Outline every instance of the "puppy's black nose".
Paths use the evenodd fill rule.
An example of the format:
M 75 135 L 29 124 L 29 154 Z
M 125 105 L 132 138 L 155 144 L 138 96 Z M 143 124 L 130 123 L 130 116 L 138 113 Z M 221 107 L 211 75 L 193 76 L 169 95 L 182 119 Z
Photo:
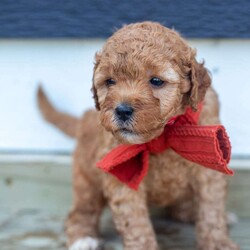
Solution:
M 116 107 L 115 112 L 116 115 L 118 119 L 124 121 L 124 122 L 130 119 L 132 115 L 134 110 L 133 109 L 132 107 L 127 104 L 123 103 L 121 104 L 120 104 Z

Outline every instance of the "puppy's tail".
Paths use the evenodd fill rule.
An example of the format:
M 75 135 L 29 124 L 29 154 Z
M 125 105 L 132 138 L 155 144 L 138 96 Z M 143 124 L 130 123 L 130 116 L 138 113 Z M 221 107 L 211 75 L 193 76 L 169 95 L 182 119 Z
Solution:
M 71 137 L 75 138 L 76 136 L 77 131 L 77 127 L 79 123 L 79 119 L 70 115 L 59 111 L 54 108 L 40 85 L 37 92 L 37 100 L 39 108 L 45 120 L 51 123 L 61 130 L 66 134 Z

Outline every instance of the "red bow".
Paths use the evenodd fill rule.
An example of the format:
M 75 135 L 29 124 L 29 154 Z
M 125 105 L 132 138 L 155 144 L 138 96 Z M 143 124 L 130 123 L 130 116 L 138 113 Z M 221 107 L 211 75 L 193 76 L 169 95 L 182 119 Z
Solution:
M 160 153 L 169 148 L 173 149 L 177 153 L 188 160 L 229 175 L 233 175 L 233 171 L 227 167 L 231 154 L 231 147 L 229 139 L 224 127 L 220 125 L 208 126 L 201 126 L 197 125 L 202 106 L 202 104 L 200 104 L 197 112 L 193 112 L 191 108 L 187 108 L 185 114 L 170 119 L 165 128 L 163 133 L 157 138 L 147 143 L 131 145 L 122 145 L 118 146 L 108 153 L 102 160 L 97 163 L 97 166 L 106 172 L 110 173 L 118 178 L 122 182 L 126 184 L 131 188 L 136 190 L 144 177 L 147 174 L 149 162 L 149 153 L 155 154 Z

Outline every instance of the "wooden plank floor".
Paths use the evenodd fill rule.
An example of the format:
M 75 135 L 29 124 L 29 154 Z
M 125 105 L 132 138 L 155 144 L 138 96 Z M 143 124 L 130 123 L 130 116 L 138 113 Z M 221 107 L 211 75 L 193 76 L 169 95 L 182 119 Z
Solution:
M 45 157 L 39 160 L 35 158 L 29 159 L 30 156 L 25 156 L 18 158 L 9 156 L 6 158 L 2 159 L 0 154 L 0 201 L 5 201 L 0 203 L 0 209 L 3 208 L 7 209 L 12 208 L 18 209 L 23 208 L 32 208 L 57 211 L 59 207 L 61 210 L 68 211 L 70 207 L 72 198 L 71 195 L 71 156 L 55 156 Z M 250 218 L 250 170 L 242 169 L 237 169 L 234 176 L 229 178 L 229 192 L 227 204 L 228 210 L 236 213 L 239 217 Z M 246 163 L 250 164 L 250 160 Z
M 0 159 L 0 250 L 65 250 L 65 241 L 63 229 L 63 222 L 71 203 L 71 178 L 70 157 L 57 158 L 52 160 L 46 159 L 38 161 L 34 159 L 30 161 L 16 159 L 11 161 Z M 250 250 L 250 170 L 238 170 L 234 177 L 229 178 L 229 193 L 227 205 L 229 211 L 233 212 L 239 216 L 239 222 L 230 228 L 230 232 L 234 240 L 240 244 L 242 250 Z M 182 224 L 156 217 L 153 220 L 161 250 L 191 250 L 195 249 L 195 243 L 194 226 L 187 224 Z M 105 250 L 122 250 L 121 241 L 114 229 L 109 213 L 105 212 L 102 220 L 101 229 Z
M 25 209 L 12 213 L 4 210 L 0 211 L 0 249 L 5 250 L 66 250 L 65 243 L 65 239 L 63 231 L 63 222 L 66 214 L 55 213 L 38 210 L 33 210 Z M 193 225 L 177 223 L 176 222 L 157 218 L 159 219 L 154 219 L 154 224 L 159 244 L 160 244 L 161 250 L 191 250 L 195 249 L 195 242 L 194 229 Z M 109 213 L 105 211 L 102 221 L 101 231 L 105 250 L 122 250 L 121 241 L 114 229 Z M 250 250 L 250 219 L 241 219 L 238 223 L 231 227 L 230 232 L 233 239 L 240 244 L 242 250 Z

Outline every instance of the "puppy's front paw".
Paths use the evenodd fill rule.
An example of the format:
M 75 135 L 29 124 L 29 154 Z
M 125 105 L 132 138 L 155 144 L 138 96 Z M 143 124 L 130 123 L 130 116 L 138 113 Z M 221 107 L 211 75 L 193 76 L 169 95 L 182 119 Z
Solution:
M 94 238 L 90 237 L 85 237 L 80 239 L 76 241 L 75 241 L 69 249 L 70 250 L 99 250 L 100 248 L 100 244 L 98 240 Z

